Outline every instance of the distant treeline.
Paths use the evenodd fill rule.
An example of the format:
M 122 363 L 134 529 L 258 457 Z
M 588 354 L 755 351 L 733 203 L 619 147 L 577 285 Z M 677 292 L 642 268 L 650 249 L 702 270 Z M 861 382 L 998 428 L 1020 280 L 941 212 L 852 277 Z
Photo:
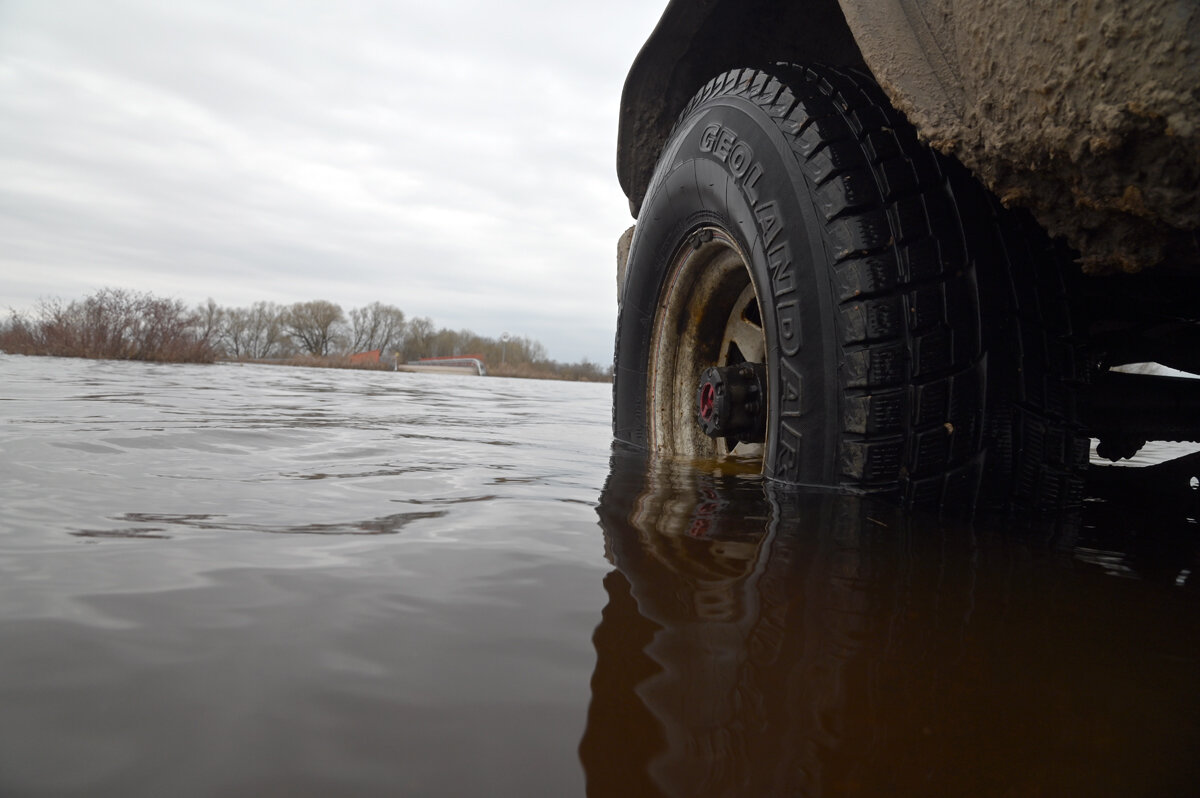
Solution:
M 611 369 L 585 361 L 565 364 L 549 360 L 544 345 L 527 337 L 491 338 L 470 331 L 438 328 L 429 317 L 408 318 L 400 308 L 378 302 L 346 312 L 337 304 L 322 299 L 285 305 L 265 301 L 241 308 L 222 308 L 212 300 L 192 309 L 180 301 L 122 289 L 105 288 L 80 301 L 44 300 L 30 313 L 13 312 L 0 326 L 0 351 L 17 354 L 140 360 L 166 362 L 213 362 L 217 360 L 259 360 L 311 365 L 385 367 L 421 358 L 481 355 L 491 375 L 602 381 L 611 380 Z M 350 363 L 350 354 L 381 350 L 381 363 Z

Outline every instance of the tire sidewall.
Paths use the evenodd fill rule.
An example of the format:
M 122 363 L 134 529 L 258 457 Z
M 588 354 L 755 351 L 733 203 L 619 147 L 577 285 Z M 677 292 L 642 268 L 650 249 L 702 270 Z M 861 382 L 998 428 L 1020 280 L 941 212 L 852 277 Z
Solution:
M 725 231 L 745 254 L 759 304 L 767 343 L 768 429 L 763 474 L 783 482 L 830 485 L 837 482 L 835 471 L 841 424 L 833 296 L 826 264 L 830 263 L 811 189 L 776 121 L 761 106 L 737 96 L 720 96 L 700 102 L 676 128 L 660 158 L 635 229 L 619 305 L 614 384 L 614 433 L 617 439 L 641 448 L 650 448 L 648 376 L 654 330 L 669 265 L 697 228 L 713 225 Z

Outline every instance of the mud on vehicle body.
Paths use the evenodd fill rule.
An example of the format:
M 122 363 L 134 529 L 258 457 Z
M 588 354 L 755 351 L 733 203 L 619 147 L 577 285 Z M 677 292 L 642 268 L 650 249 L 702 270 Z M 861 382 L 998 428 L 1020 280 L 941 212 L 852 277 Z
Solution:
M 670 456 L 749 460 L 775 481 L 896 494 L 911 504 L 1005 503 L 1042 508 L 1066 508 L 1081 500 L 1091 436 L 1112 459 L 1131 456 L 1147 439 L 1200 440 L 1200 382 L 1115 373 L 1112 367 L 1148 361 L 1200 374 L 1200 11 L 1190 2 L 1150 2 L 1133 11 L 1116 2 L 1071 3 L 1041 10 L 1010 2 L 711 2 L 674 0 L 633 65 L 622 98 L 617 171 L 637 222 L 618 247 L 619 314 L 615 362 L 614 431 L 618 440 Z

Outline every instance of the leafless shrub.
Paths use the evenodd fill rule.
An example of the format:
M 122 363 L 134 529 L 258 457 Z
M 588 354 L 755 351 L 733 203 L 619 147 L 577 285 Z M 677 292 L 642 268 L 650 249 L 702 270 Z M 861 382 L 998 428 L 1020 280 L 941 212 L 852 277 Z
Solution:
M 188 310 L 179 300 L 157 298 L 149 294 L 106 288 L 81 301 L 66 303 L 57 299 L 43 300 L 29 316 L 14 313 L 0 334 L 0 348 L 7 352 L 20 354 L 173 362 L 212 362 L 217 356 L 199 314 Z
M 548 379 L 611 381 L 612 370 L 587 361 L 565 364 L 548 359 L 544 345 L 526 336 L 486 337 L 467 330 L 439 329 L 429 317 L 407 318 L 399 308 L 378 302 L 350 311 L 349 322 L 339 305 L 321 299 L 285 306 L 263 301 L 244 308 L 221 308 L 212 299 L 190 311 L 178 300 L 157 298 L 146 293 L 107 288 L 81 301 L 43 300 L 30 314 L 12 312 L 8 320 L 0 323 L 0 351 L 23 354 L 185 362 L 210 362 L 218 358 L 320 367 L 389 370 L 396 364 L 428 357 L 480 356 L 491 375 Z M 383 357 L 374 363 L 350 359 L 353 353 L 381 349 Z

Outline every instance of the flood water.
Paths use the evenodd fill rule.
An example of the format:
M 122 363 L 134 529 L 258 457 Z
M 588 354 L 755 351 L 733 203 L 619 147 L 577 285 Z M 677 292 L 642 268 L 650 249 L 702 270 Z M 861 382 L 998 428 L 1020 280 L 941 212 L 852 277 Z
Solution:
M 0 356 L 0 796 L 374 796 L 1184 796 L 1200 794 L 1200 541 L 1195 501 L 1129 502 L 1093 498 L 1078 516 L 1051 521 L 904 515 L 885 503 L 834 494 L 783 492 L 755 477 L 682 464 L 651 464 L 611 448 L 609 385 L 234 365 L 180 366 Z

